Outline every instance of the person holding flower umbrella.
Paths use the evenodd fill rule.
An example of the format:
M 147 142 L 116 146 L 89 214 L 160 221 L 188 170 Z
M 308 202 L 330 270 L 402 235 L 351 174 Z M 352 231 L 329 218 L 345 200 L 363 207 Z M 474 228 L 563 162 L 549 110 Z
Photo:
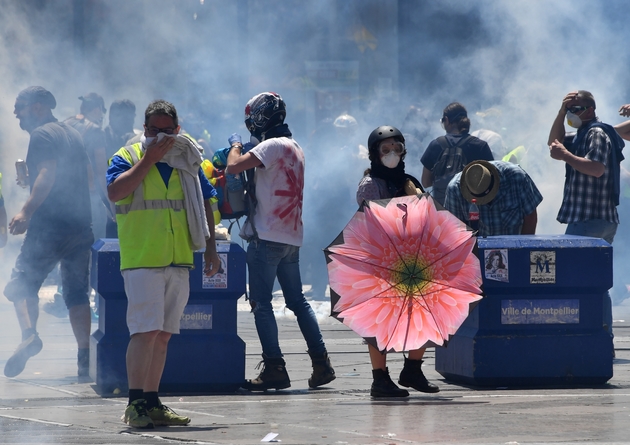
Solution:
M 420 182 L 414 177 L 405 172 L 404 158 L 406 153 L 405 140 L 402 134 L 397 128 L 389 126 L 380 126 L 371 133 L 368 139 L 369 158 L 371 165 L 360 182 L 357 191 L 357 202 L 361 205 L 364 201 L 385 199 L 398 196 L 413 195 L 423 192 Z M 408 397 L 410 392 L 397 386 L 390 377 L 386 362 L 387 355 L 369 343 L 368 348 L 372 366 L 373 382 L 371 386 L 371 397 Z M 422 392 L 429 393 L 439 392 L 439 387 L 427 380 L 422 371 L 421 367 L 426 347 L 409 351 L 409 356 L 405 358 L 404 366 L 399 378 L 399 384 L 406 387 L 410 387 Z

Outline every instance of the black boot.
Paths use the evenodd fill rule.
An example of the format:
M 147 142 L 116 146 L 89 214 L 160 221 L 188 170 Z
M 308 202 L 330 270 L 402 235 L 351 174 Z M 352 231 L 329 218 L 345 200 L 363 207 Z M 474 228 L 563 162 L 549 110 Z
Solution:
M 421 392 L 428 393 L 435 393 L 439 392 L 439 387 L 429 382 L 423 374 L 421 367 L 423 360 L 411 360 L 406 357 L 404 359 L 404 366 L 400 374 L 398 383 L 403 386 L 413 388 Z
M 336 378 L 334 369 L 332 368 L 328 354 L 325 352 L 321 354 L 312 354 L 309 350 L 309 356 L 311 357 L 313 370 L 312 376 L 308 379 L 308 384 L 310 388 L 315 388 L 326 384 L 332 381 Z
M 373 378 L 373 382 L 371 386 L 371 397 L 409 397 L 409 391 L 399 388 L 391 379 L 387 367 L 385 370 L 379 369 L 372 369 Z
M 262 364 L 263 368 L 259 375 L 256 379 L 246 381 L 243 388 L 253 391 L 265 391 L 269 389 L 274 389 L 278 390 L 287 388 L 291 386 L 289 377 L 285 367 L 285 361 L 281 358 L 269 358 L 263 355 L 263 361 L 260 362 L 257 368 Z

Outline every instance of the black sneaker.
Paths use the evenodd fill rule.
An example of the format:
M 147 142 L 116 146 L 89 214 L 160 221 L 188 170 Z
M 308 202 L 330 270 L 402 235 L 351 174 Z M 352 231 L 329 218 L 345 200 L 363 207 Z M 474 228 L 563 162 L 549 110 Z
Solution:
M 37 333 L 34 333 L 21 343 L 11 357 L 7 361 L 4 370 L 5 377 L 15 377 L 23 371 L 29 358 L 36 355 L 41 351 L 43 344 Z
M 289 377 L 285 367 L 285 361 L 281 358 L 269 358 L 263 357 L 263 361 L 260 362 L 256 368 L 257 370 L 262 364 L 263 368 L 258 377 L 252 380 L 247 381 L 241 386 L 245 389 L 252 391 L 265 391 L 269 389 L 274 389 L 278 390 L 287 388 L 291 386 Z

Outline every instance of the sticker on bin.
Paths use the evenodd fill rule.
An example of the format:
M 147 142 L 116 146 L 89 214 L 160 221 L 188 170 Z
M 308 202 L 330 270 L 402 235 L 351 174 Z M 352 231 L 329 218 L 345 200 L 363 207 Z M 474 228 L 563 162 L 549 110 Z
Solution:
M 206 305 L 187 305 L 185 308 L 180 320 L 180 329 L 212 329 L 212 319 L 213 307 L 210 303 Z
M 230 250 L 230 244 L 232 244 L 228 241 L 224 241 L 220 240 L 216 242 L 216 248 L 218 253 L 225 252 L 229 252 Z
M 501 324 L 579 324 L 579 299 L 550 299 L 542 300 L 501 300 Z
M 556 284 L 556 251 L 530 251 L 530 284 Z
M 494 249 L 484 251 L 484 261 L 485 265 L 484 270 L 484 275 L 486 279 L 504 282 L 509 282 L 508 265 L 508 249 Z
M 202 289 L 208 289 L 219 288 L 226 289 L 227 287 L 228 274 L 227 270 L 227 254 L 223 253 L 218 254 L 221 262 L 221 266 L 219 272 L 213 276 L 209 277 L 202 273 Z M 205 268 L 205 259 L 202 259 L 202 267 Z

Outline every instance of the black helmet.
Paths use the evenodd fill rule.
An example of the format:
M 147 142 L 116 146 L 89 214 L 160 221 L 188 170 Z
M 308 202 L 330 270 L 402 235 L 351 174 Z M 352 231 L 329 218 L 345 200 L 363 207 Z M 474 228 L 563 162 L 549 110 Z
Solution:
M 250 133 L 258 139 L 262 140 L 262 136 L 267 130 L 283 123 L 286 115 L 286 106 L 281 96 L 273 92 L 265 92 L 257 95 L 249 100 L 245 108 L 245 124 Z
M 405 143 L 405 139 L 401 132 L 395 127 L 391 126 L 381 126 L 373 130 L 368 139 L 368 147 L 369 151 L 375 150 L 378 143 L 388 138 L 394 137 L 395 138 L 404 144 Z

